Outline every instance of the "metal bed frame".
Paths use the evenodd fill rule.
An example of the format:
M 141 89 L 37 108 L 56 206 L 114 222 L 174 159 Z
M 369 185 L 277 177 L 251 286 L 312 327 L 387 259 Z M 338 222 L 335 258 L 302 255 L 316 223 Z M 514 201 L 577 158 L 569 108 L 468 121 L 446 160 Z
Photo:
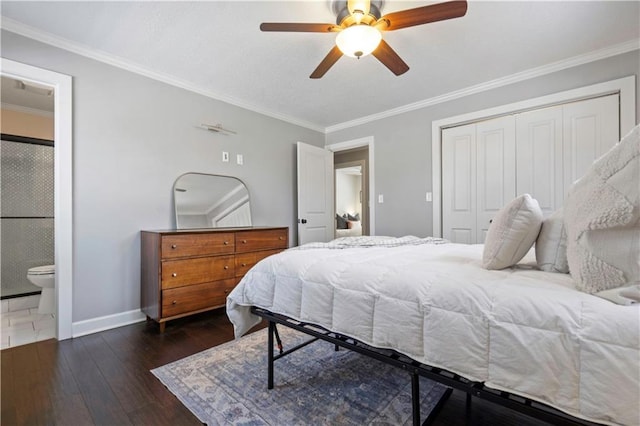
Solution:
M 400 368 L 408 372 L 411 377 L 413 426 L 420 426 L 419 387 L 419 376 L 425 377 L 449 387 L 422 425 L 427 425 L 433 420 L 450 395 L 454 388 L 466 392 L 466 405 L 468 414 L 473 396 L 514 410 L 537 419 L 561 426 L 593 426 L 598 424 L 574 417 L 539 402 L 515 394 L 486 387 L 483 382 L 474 382 L 449 371 L 423 364 L 393 350 L 372 347 L 350 337 L 336 333 L 313 324 L 298 321 L 262 308 L 252 307 L 250 312 L 268 321 L 268 389 L 274 389 L 274 362 L 279 359 L 318 340 L 334 343 L 336 352 L 340 346 L 377 360 Z M 277 323 L 307 334 L 313 338 L 285 351 L 276 328 Z M 279 353 L 275 354 L 274 342 L 276 343 Z

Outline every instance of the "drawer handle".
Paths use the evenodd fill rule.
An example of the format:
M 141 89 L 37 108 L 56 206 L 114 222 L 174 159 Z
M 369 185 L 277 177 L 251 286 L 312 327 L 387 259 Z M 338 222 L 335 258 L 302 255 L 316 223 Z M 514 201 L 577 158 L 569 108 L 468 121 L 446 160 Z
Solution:
M 229 244 L 228 241 L 223 241 L 225 242 L 222 244 L 227 245 Z
M 247 240 L 242 240 L 242 243 L 245 244 L 247 243 Z
M 228 294 L 229 292 L 228 288 L 227 290 L 226 288 L 224 291 L 225 294 Z
M 173 272 L 175 273 L 172 273 L 172 277 L 177 277 L 177 273 Z
M 246 263 L 242 263 L 241 266 L 244 267 L 246 266 Z
M 172 244 L 171 247 L 171 249 L 176 249 L 177 247 L 177 245 L 176 244 Z
M 225 265 L 224 268 L 226 270 L 229 268 L 228 265 Z
M 172 303 L 172 305 L 176 305 L 177 304 L 177 300 L 173 300 Z
M 285 238 L 281 236 L 280 235 L 279 240 L 283 240 Z

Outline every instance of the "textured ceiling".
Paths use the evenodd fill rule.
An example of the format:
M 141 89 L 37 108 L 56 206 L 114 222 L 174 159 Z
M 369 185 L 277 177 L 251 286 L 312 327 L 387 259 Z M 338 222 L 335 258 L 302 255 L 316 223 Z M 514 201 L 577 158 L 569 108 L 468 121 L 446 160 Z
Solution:
M 384 38 L 411 68 L 406 74 L 396 77 L 371 55 L 360 60 L 342 57 L 321 80 L 312 80 L 308 76 L 334 45 L 333 34 L 297 33 L 263 33 L 258 30 L 261 22 L 335 22 L 329 1 L 105 2 L 15 2 L 2 0 L 3 27 L 22 33 L 30 32 L 60 42 L 69 48 L 95 52 L 102 57 L 223 100 L 315 128 L 322 129 L 426 100 L 564 60 L 640 39 L 640 2 L 598 1 L 577 2 L 521 1 L 499 2 L 470 1 L 466 17 L 384 33 Z M 382 13 L 422 6 L 431 2 L 387 0 L 383 6 Z

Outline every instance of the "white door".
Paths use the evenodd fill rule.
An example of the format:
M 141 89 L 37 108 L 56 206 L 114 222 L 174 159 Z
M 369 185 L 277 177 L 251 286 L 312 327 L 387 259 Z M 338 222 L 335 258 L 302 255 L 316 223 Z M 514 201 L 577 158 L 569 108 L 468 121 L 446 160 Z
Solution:
M 477 161 L 477 218 L 475 243 L 484 243 L 490 222 L 499 210 L 516 196 L 515 143 L 515 116 L 506 116 L 478 123 L 476 129 Z
M 564 169 L 564 192 L 565 196 L 570 185 L 584 174 L 586 170 L 594 161 L 605 153 L 620 140 L 619 94 L 602 97 L 564 105 L 563 110 Z
M 562 107 L 557 106 L 521 113 L 516 116 L 516 195 L 527 193 L 537 200 L 545 217 L 550 215 L 563 204 L 564 197 L 563 188 L 563 168 Z
M 453 242 L 464 243 L 484 243 L 490 221 L 501 208 L 517 195 L 528 193 L 539 202 L 545 216 L 549 215 L 563 204 L 569 186 L 584 173 L 593 161 L 606 153 L 620 138 L 619 94 L 614 94 L 597 98 L 544 108 L 445 129 L 442 134 L 442 235 Z
M 453 242 L 469 244 L 475 242 L 476 230 L 476 124 L 465 125 L 443 130 L 442 138 L 442 170 L 448 171 L 442 175 L 442 206 L 443 212 L 442 217 L 443 237 Z
M 506 116 L 474 124 L 470 124 L 447 129 L 443 133 L 442 157 L 443 215 L 443 237 L 453 242 L 470 244 L 483 242 L 490 222 L 500 208 L 515 197 L 515 121 L 513 116 Z
M 297 147 L 297 185 L 298 207 L 298 245 L 313 242 L 327 242 L 334 238 L 334 197 L 333 190 L 334 186 L 333 173 L 333 152 L 324 149 L 298 142 Z

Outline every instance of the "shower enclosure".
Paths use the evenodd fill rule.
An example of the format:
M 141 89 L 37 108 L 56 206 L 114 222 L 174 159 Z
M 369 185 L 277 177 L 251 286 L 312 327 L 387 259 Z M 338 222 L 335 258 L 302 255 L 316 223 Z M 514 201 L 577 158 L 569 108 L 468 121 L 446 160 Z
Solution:
M 4 299 L 40 293 L 40 288 L 30 283 L 27 278 L 28 269 L 35 266 L 54 264 L 54 156 L 53 141 L 6 135 L 3 134 L 0 149 L 1 160 L 0 165 L 0 285 L 0 297 Z

